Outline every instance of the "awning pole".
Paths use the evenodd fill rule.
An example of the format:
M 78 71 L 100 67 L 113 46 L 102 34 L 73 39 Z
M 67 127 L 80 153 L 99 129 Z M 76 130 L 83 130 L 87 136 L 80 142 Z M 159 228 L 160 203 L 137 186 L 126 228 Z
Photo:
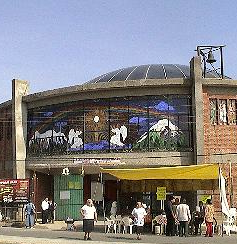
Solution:
M 223 220 L 222 205 L 222 201 L 221 186 L 221 171 L 220 164 L 218 164 L 219 179 L 219 187 L 220 201 L 221 216 L 221 234 L 223 238 Z
M 103 174 L 101 171 L 100 175 L 101 183 L 102 190 L 101 188 L 102 196 L 102 200 L 103 214 L 104 228 L 104 233 L 106 233 L 105 217 L 105 207 L 104 194 L 103 179 Z

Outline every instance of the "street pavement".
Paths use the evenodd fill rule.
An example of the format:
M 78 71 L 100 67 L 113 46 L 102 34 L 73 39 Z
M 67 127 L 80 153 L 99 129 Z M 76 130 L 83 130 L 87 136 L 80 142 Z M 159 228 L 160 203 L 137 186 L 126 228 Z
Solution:
M 93 244 L 91 243 L 98 244 L 104 243 L 102 244 L 116 243 L 120 244 L 137 243 L 143 244 L 148 243 L 171 244 L 237 244 L 237 234 L 233 234 L 229 236 L 224 235 L 223 237 L 216 235 L 213 238 L 201 236 L 179 237 L 175 236 L 175 237 L 158 236 L 153 234 L 145 233 L 142 237 L 141 241 L 136 240 L 136 234 L 118 234 L 110 233 L 104 234 L 103 231 L 104 229 L 102 223 L 97 223 L 95 230 L 92 234 L 92 241 L 84 241 L 83 238 L 84 234 L 82 231 L 82 227 L 81 222 L 76 223 L 77 229 L 76 231 L 66 231 L 66 223 L 57 221 L 53 224 L 37 224 L 34 229 L 19 228 L 11 227 L 0 227 L 0 244 L 80 244 L 82 243 Z

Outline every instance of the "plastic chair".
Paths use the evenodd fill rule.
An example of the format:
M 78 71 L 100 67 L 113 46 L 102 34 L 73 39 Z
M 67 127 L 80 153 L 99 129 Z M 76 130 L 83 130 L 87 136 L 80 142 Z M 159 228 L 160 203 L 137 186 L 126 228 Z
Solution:
M 114 220 L 113 221 L 117 218 L 113 215 L 110 215 L 110 220 Z
M 105 223 L 106 229 L 106 233 L 110 233 L 111 231 L 115 233 L 116 233 L 116 225 L 114 221 L 106 217 L 105 218 Z
M 129 234 L 132 234 L 133 223 L 132 219 L 128 217 L 126 217 L 122 218 L 122 220 L 123 228 L 122 233 L 127 233 L 127 229 L 129 229 Z
M 166 217 L 165 215 L 159 215 L 155 217 L 152 221 L 152 232 L 154 232 L 156 234 L 160 235 L 164 234 L 164 232 L 166 225 L 167 222 Z M 156 228 L 154 227 L 158 226 L 161 228 Z
M 119 214 L 117 217 L 116 215 L 115 222 L 117 228 L 117 232 L 120 233 L 121 233 L 122 218 L 121 214 L 120 216 Z
M 223 230 L 226 234 L 226 235 L 230 236 L 231 235 L 231 231 L 234 225 L 234 219 L 233 219 L 229 217 L 226 217 L 228 218 L 224 221 L 223 222 Z

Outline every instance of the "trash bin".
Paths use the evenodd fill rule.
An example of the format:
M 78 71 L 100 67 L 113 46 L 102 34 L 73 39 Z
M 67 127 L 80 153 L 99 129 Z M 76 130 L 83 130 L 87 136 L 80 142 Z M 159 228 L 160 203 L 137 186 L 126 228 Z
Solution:
M 67 223 L 67 228 L 65 229 L 70 230 L 74 230 L 74 219 L 68 217 L 65 221 L 66 225 Z
M 161 235 L 161 226 L 157 225 L 159 226 L 155 226 L 155 234 L 157 235 Z

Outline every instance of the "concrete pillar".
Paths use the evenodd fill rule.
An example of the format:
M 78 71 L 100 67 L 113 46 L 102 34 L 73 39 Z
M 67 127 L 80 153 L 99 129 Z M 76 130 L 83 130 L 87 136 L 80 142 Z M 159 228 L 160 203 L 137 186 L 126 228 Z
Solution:
M 193 57 L 190 62 L 190 76 L 193 82 L 192 89 L 192 97 L 193 119 L 193 130 L 194 150 L 194 162 L 195 164 L 199 164 L 203 162 L 204 160 L 204 131 L 203 110 L 203 99 L 202 74 L 201 57 L 196 56 L 198 57 Z
M 25 177 L 25 165 L 26 153 L 27 133 L 27 109 L 26 104 L 23 103 L 22 98 L 24 96 L 28 94 L 28 92 L 29 86 L 27 81 L 23 81 L 14 79 L 13 81 L 12 79 L 12 116 L 13 120 L 12 129 L 13 153 L 13 177 L 17 179 L 24 179 Z

